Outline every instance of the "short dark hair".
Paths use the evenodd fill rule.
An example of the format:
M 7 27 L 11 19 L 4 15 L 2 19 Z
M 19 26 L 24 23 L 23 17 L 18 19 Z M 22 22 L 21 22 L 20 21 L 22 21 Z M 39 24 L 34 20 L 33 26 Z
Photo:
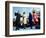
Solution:
M 33 7 L 33 13 L 35 13 L 35 9 Z
M 35 13 L 35 11 L 32 12 Z
M 22 13 L 25 14 L 25 12 Z

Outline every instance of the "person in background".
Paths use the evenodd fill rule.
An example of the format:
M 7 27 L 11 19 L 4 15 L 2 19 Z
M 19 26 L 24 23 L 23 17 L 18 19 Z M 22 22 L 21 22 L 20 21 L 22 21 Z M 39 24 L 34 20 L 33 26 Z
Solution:
M 33 19 L 32 20 L 35 26 L 38 22 L 38 17 L 36 13 L 34 11 L 32 15 Z
M 32 16 L 30 12 L 29 13 L 29 26 L 32 30 L 33 23 L 32 20 Z
M 34 12 L 36 11 L 34 9 L 33 11 L 33 15 L 32 13 L 33 20 L 32 18 L 33 24 L 34 24 L 36 29 L 38 28 L 40 19 L 39 18 L 38 14 Z
M 20 20 L 21 15 L 20 15 L 18 11 L 16 14 L 15 12 L 16 20 L 15 22 L 16 30 L 19 30 L 20 27 L 21 29 Z
M 26 28 L 27 24 L 27 17 L 25 12 L 23 12 L 23 20 L 24 30 Z

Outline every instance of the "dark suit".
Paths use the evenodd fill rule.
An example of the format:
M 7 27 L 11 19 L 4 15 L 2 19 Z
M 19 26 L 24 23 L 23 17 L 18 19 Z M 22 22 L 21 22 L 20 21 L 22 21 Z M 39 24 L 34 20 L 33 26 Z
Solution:
M 29 25 L 32 29 L 33 24 L 32 20 L 32 16 L 30 12 L 29 15 Z
M 20 19 L 21 15 L 19 13 L 15 13 L 16 19 L 15 23 L 16 29 L 19 29 L 21 25 L 20 24 Z

